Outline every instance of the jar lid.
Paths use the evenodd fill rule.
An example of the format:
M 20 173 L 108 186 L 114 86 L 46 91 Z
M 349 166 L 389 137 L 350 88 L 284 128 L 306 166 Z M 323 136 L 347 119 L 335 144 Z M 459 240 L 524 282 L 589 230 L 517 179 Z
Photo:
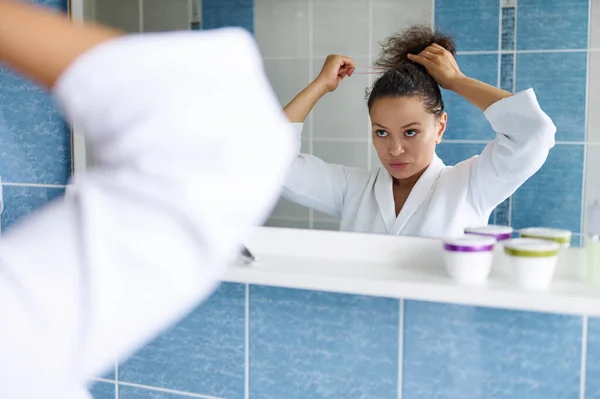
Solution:
M 487 252 L 493 250 L 496 240 L 492 237 L 488 237 L 473 235 L 467 235 L 444 240 L 444 249 L 451 252 Z
M 550 257 L 558 255 L 560 246 L 557 242 L 545 240 L 528 238 L 518 238 L 514 239 L 508 240 L 504 243 L 504 250 L 507 255 L 518 257 Z
M 485 226 L 465 228 L 465 234 L 479 235 L 483 236 L 494 237 L 497 241 L 502 241 L 512 238 L 513 228 L 509 226 L 491 225 L 487 225 Z
M 531 238 L 547 240 L 552 241 L 565 245 L 569 245 L 571 241 L 571 231 L 562 229 L 548 228 L 526 228 L 520 230 L 520 236 L 524 238 Z

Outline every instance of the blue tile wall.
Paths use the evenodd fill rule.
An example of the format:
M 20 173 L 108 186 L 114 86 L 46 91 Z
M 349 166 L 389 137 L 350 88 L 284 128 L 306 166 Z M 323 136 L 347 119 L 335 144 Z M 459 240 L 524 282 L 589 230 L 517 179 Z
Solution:
M 600 399 L 600 318 L 589 318 L 588 322 L 587 347 L 586 381 L 586 387 L 585 398 L 590 399 Z
M 254 32 L 254 0 L 202 0 L 202 25 L 203 29 L 211 29 L 232 26 L 242 27 L 252 33 Z
M 3 194 L 5 207 L 1 216 L 2 222 L 2 230 L 6 232 L 15 222 L 44 205 L 48 202 L 60 198 L 64 193 L 64 188 L 27 187 L 21 186 L 3 186 Z
M 0 68 L 0 175 L 5 182 L 56 184 L 66 184 L 71 173 L 71 137 L 69 128 L 61 116 L 55 103 L 45 91 L 17 74 L 5 68 Z
M 399 301 L 391 299 L 252 286 L 250 293 L 250 394 L 252 398 L 271 399 L 287 398 L 292 399 L 317 398 L 321 399 L 338 398 L 366 398 L 397 399 L 398 362 Z
M 443 90 L 443 97 L 448 115 L 448 121 L 447 130 L 444 137 L 449 140 L 489 140 L 495 138 L 495 133 L 489 124 L 482 111 L 463 98 L 451 91 Z M 486 55 L 461 55 L 457 56 L 457 61 L 461 69 L 466 75 L 485 82 L 492 85 L 496 86 L 498 79 L 498 54 Z
M 189 396 L 172 393 L 158 391 L 154 390 L 135 387 L 125 386 L 120 385 L 119 390 L 119 399 L 182 399 L 189 398 Z
M 493 220 L 489 223 L 493 224 L 505 226 L 511 226 L 510 212 L 510 208 L 512 204 L 512 196 L 500 204 L 495 210 L 493 216 Z
M 119 368 L 119 381 L 161 387 L 179 391 L 233 399 L 243 399 L 245 382 L 245 286 L 240 284 L 223 284 L 217 292 L 196 310 L 168 332 L 162 335 L 132 357 Z
M 455 165 L 460 162 L 480 154 L 483 150 L 486 144 L 470 143 L 465 143 L 445 142 L 443 141 L 437 146 L 436 151 L 437 155 L 443 160 L 446 165 Z
M 583 163 L 584 145 L 563 145 L 559 144 L 551 150 L 547 161 L 540 171 L 525 183 L 513 196 L 512 219 L 513 227 L 518 228 L 541 226 L 568 229 L 575 232 L 581 232 L 581 200 L 583 180 Z
M 90 391 L 93 399 L 116 399 L 116 390 L 115 383 L 97 382 L 91 387 Z
M 588 49 L 588 22 L 589 0 L 518 0 L 517 45 L 519 50 L 569 49 Z
M 566 399 L 579 399 L 582 323 L 582 317 L 523 312 L 412 301 L 405 301 L 404 357 L 403 374 L 403 399 L 426 399 L 435 398 L 476 399 L 485 398 L 508 399 L 520 398 L 537 399 L 559 398 Z
M 443 31 L 452 34 L 456 39 L 458 51 L 473 51 L 498 50 L 499 32 L 499 0 L 435 0 L 435 25 Z
M 585 133 L 586 93 L 587 89 L 586 85 L 587 53 L 583 52 L 569 53 L 567 57 L 562 53 L 549 53 L 517 54 L 517 73 L 516 86 L 519 91 L 530 87 L 534 88 L 541 106 L 553 120 L 557 128 L 556 140 L 561 141 L 585 141 Z

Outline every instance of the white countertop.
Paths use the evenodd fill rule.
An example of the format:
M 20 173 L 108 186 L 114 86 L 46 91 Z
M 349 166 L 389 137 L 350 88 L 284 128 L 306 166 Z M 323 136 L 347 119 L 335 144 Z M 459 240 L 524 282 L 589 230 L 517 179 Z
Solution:
M 558 269 L 552 286 L 545 292 L 532 292 L 519 289 L 508 279 L 499 273 L 492 272 L 486 287 L 473 287 L 460 285 L 451 280 L 444 268 L 442 258 L 442 245 L 440 241 L 426 238 L 406 237 L 260 227 L 246 244 L 257 260 L 254 264 L 243 266 L 232 266 L 225 277 L 225 281 L 260 285 L 430 301 L 524 310 L 600 316 L 600 289 L 594 289 L 581 282 L 577 275 L 585 258 L 583 250 L 578 248 L 569 249 Z

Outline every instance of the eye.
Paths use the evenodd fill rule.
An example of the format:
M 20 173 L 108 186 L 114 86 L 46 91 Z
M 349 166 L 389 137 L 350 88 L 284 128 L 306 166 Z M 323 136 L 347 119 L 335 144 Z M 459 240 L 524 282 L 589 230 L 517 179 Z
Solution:
M 388 135 L 388 133 L 384 130 L 376 130 L 376 132 L 375 132 L 378 137 L 387 137 Z
M 416 136 L 418 132 L 415 130 L 407 130 L 405 133 L 406 136 L 408 137 L 412 137 Z

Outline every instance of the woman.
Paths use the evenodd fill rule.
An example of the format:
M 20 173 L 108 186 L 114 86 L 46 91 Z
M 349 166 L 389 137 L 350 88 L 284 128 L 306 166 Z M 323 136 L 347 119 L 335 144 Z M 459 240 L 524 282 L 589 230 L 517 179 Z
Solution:
M 267 82 L 256 46 L 248 33 L 235 29 L 196 33 L 188 32 L 122 37 L 122 33 L 98 26 L 73 25 L 64 17 L 18 1 L 0 0 L 0 60 L 50 89 L 67 114 L 83 128 L 97 164 L 88 174 L 78 177 L 73 196 L 53 204 L 16 226 L 3 238 L 0 265 L 0 398 L 67 399 L 89 397 L 86 391 L 87 380 L 112 368 L 116 359 L 123 360 L 194 307 L 215 289 L 226 265 L 252 227 L 263 222 L 277 198 L 287 167 L 293 159 L 291 137 L 280 133 L 290 128 Z M 233 105 L 242 116 L 222 126 Z
M 512 94 L 466 76 L 460 70 L 454 57 L 455 47 L 452 38 L 433 32 L 430 28 L 417 26 L 388 39 L 376 64 L 387 70 L 374 83 L 367 102 L 372 125 L 373 144 L 384 168 L 372 171 L 329 164 L 311 155 L 301 154 L 295 160 L 285 186 L 284 198 L 325 213 L 341 218 L 341 230 L 348 231 L 437 237 L 460 234 L 466 226 L 486 225 L 492 210 L 513 193 L 542 166 L 554 144 L 555 125 L 541 109 L 532 90 Z M 480 155 L 453 166 L 445 166 L 435 153 L 436 145 L 441 142 L 448 120 L 439 86 L 462 96 L 482 111 L 497 134 Z M 299 149 L 302 123 L 321 97 L 337 88 L 339 83 L 353 74 L 355 66 L 350 58 L 331 54 L 327 59 L 318 77 L 285 107 L 285 113 L 298 130 L 297 145 Z

